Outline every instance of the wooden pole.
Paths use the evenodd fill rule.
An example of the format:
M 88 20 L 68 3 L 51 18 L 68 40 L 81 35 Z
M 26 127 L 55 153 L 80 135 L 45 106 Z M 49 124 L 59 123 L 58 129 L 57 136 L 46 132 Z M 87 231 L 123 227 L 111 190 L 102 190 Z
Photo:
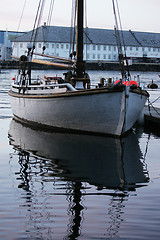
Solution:
M 77 78 L 81 78 L 83 77 L 84 69 L 83 52 L 83 14 L 84 4 L 84 0 L 77 0 L 77 27 L 76 44 L 76 54 L 77 59 L 76 64 L 76 76 Z

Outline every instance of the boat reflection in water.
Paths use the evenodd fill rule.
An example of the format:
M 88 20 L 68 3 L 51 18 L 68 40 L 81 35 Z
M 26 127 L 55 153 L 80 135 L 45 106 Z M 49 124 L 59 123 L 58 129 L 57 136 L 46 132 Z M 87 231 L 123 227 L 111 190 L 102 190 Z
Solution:
M 82 218 L 85 202 L 84 198 L 82 203 L 82 197 L 88 194 L 99 194 L 98 190 L 107 189 L 100 194 L 111 195 L 114 199 L 117 195 L 120 202 L 118 206 L 120 207 L 124 207 L 123 201 L 128 195 L 129 191 L 134 191 L 137 187 L 144 186 L 149 180 L 148 173 L 139 145 L 137 135 L 132 133 L 121 139 L 108 138 L 99 136 L 80 135 L 64 133 L 40 131 L 21 124 L 12 119 L 10 126 L 9 134 L 10 144 L 14 146 L 19 156 L 20 172 L 19 171 L 21 182 L 18 186 L 27 191 L 31 191 L 31 187 L 39 181 L 46 182 L 53 181 L 53 178 L 56 177 L 62 181 L 70 182 L 69 186 L 65 194 L 69 202 L 69 207 L 68 211 L 72 219 L 67 230 L 68 234 L 68 238 L 74 237 L 75 238 L 80 235 Z M 120 214 L 121 210 L 117 213 L 117 207 L 115 207 L 115 202 L 112 200 L 114 202 L 112 211 L 110 211 L 111 217 L 114 226 L 109 227 L 110 234 L 109 235 L 111 238 L 112 227 L 115 229 L 116 223 L 118 229 L 121 221 L 119 221 L 120 217 L 117 218 L 118 224 L 112 215 Z M 97 187 L 96 193 L 91 192 L 87 189 L 84 193 L 84 183 L 86 183 Z M 50 195 L 51 189 L 48 189 L 48 194 L 46 189 L 45 195 Z M 118 195 L 117 190 L 121 193 Z M 52 195 L 57 194 L 57 191 Z M 59 193 L 62 194 L 61 189 Z

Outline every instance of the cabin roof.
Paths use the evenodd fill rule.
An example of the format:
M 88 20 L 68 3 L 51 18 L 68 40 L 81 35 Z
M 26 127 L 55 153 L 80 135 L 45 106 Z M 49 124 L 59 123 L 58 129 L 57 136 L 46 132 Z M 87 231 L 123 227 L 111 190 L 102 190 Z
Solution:
M 70 43 L 71 29 L 70 27 L 50 26 L 42 26 L 38 28 L 36 42 L 45 42 L 66 43 Z M 134 31 L 128 30 L 130 31 L 122 31 L 123 33 L 125 45 L 128 46 L 156 47 L 160 47 L 160 33 L 140 32 Z M 115 31 L 110 29 L 104 29 L 86 28 L 88 29 L 84 29 L 84 43 L 92 44 L 109 45 L 117 45 L 116 42 Z M 29 42 L 33 39 L 31 39 L 33 31 L 30 31 L 24 34 L 25 35 L 20 36 L 13 40 L 13 42 Z M 120 34 L 121 36 L 121 31 Z

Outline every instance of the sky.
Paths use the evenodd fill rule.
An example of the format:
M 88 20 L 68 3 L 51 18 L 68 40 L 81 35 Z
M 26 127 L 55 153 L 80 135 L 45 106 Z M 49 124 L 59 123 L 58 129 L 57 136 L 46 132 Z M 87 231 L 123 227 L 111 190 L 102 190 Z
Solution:
M 119 7 L 121 18 L 122 26 L 123 30 L 127 30 L 149 32 L 160 32 L 160 0 L 118 0 Z M 17 31 L 28 31 L 33 29 L 34 20 L 35 18 L 39 0 L 0 0 L 2 4 L 0 10 L 0 30 Z M 113 13 L 112 0 L 87 0 L 87 26 L 89 27 L 96 28 L 113 29 L 115 24 L 114 17 Z M 51 25 L 60 26 L 71 26 L 71 12 L 72 0 L 55 0 Z M 42 20 L 41 25 L 47 21 L 48 12 L 50 0 L 46 0 L 45 9 Z M 24 10 L 22 17 L 22 12 L 25 2 L 26 2 Z

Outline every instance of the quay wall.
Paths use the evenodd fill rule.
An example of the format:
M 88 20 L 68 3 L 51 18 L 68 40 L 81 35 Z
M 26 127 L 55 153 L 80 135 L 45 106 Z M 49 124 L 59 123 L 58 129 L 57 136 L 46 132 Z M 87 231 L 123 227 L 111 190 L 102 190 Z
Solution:
M 119 63 L 117 62 L 105 62 L 101 63 L 97 62 L 87 62 L 86 65 L 86 69 L 89 70 L 97 70 L 114 71 L 118 71 L 120 70 Z M 160 63 L 133 63 L 133 64 L 129 66 L 129 70 L 132 71 L 151 71 L 160 72 Z M 6 61 L 0 61 L 0 68 L 3 69 L 18 69 L 19 65 L 19 62 L 17 61 L 10 60 Z M 34 63 L 32 63 L 32 68 L 35 69 L 56 69 L 60 69 L 62 68 L 51 66 Z

